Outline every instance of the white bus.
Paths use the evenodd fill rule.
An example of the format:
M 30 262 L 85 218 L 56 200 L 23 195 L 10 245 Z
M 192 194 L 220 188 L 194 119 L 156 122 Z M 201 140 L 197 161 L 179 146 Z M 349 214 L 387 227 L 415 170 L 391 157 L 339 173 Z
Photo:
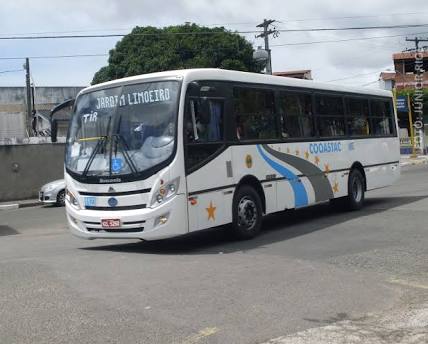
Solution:
M 304 207 L 332 200 L 355 210 L 363 206 L 365 192 L 390 185 L 399 178 L 399 139 L 397 135 L 397 122 L 391 93 L 379 90 L 333 86 L 310 81 L 258 74 L 212 69 L 194 69 L 158 73 L 126 78 L 93 86 L 82 90 L 77 98 L 66 144 L 65 175 L 67 188 L 66 205 L 68 223 L 73 234 L 87 239 L 104 238 L 136 238 L 147 240 L 168 238 L 227 224 L 240 238 L 251 238 L 260 231 L 263 216 L 276 212 Z

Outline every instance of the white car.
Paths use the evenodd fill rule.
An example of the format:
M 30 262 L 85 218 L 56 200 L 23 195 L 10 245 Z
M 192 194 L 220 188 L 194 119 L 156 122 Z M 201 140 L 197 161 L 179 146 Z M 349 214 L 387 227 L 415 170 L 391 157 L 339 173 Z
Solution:
M 39 192 L 39 201 L 46 204 L 51 204 L 53 203 L 59 206 L 65 206 L 65 179 L 60 179 L 49 183 L 42 186 Z

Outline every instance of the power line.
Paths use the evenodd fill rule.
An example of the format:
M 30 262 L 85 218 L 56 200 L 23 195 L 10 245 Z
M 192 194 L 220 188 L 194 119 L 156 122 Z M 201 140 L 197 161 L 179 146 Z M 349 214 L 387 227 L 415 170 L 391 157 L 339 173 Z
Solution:
M 363 73 L 357 74 L 346 76 L 342 78 L 335 79 L 324 81 L 325 82 L 332 82 L 345 80 L 349 79 L 353 79 L 364 76 L 371 75 L 377 73 L 381 73 L 381 71 L 376 71 L 368 73 Z
M 428 26 L 428 24 L 405 24 L 401 25 L 395 25 L 373 26 L 364 26 L 354 27 L 332 28 L 318 28 L 296 29 L 291 29 L 277 30 L 280 32 L 308 32 L 331 31 L 343 31 L 362 30 L 366 30 L 389 29 L 409 28 L 420 27 L 424 27 Z
M 225 33 L 222 31 L 217 32 L 207 31 L 203 31 L 199 32 L 167 32 L 149 33 L 145 33 L 113 34 L 87 35 L 56 35 L 34 36 L 4 36 L 0 37 L 0 40 L 27 40 L 50 39 L 62 39 L 85 38 L 109 38 L 129 36 L 141 36 L 145 37 L 154 36 L 177 35 L 215 35 Z M 262 31 L 256 31 L 231 31 L 231 33 L 244 34 L 260 33 Z
M 370 15 L 348 16 L 337 17 L 301 18 L 300 19 L 292 18 L 278 20 L 276 21 L 282 23 L 303 22 L 312 21 L 333 20 L 352 19 L 375 18 L 389 17 L 400 16 L 415 15 L 428 14 L 428 11 L 422 11 L 418 12 L 396 13 L 377 15 Z M 77 33 L 95 32 L 110 31 L 121 31 L 132 30 L 135 26 L 131 27 L 121 28 L 96 28 L 75 30 L 59 31 L 50 31 L 15 33 L 7 33 L 2 35 L 16 36 L 56 34 Z M 251 22 L 237 22 L 215 23 L 207 24 L 201 23 L 200 26 L 214 26 L 237 25 L 256 25 L 259 21 L 255 21 Z
M 292 19 L 281 19 L 281 21 L 286 22 L 302 22 L 311 21 L 332 20 L 353 19 L 373 18 L 388 17 L 396 16 L 413 15 L 419 15 L 428 13 L 428 11 L 423 11 L 419 12 L 397 13 L 386 14 L 380 15 L 370 15 L 350 16 L 334 17 L 318 18 L 314 18 Z
M 32 32 L 10 33 L 6 33 L 0 34 L 0 36 L 16 36 L 37 35 L 57 34 L 78 33 L 94 32 L 113 31 L 128 31 L 133 29 L 135 27 L 129 27 L 127 28 L 122 28 L 100 29 L 96 29 L 76 30 L 54 31 L 46 31 Z
M 298 46 L 299 45 L 308 45 L 326 43 L 336 43 L 352 41 L 369 40 L 378 39 L 391 38 L 402 37 L 410 35 L 417 35 L 428 34 L 428 32 L 420 32 L 418 33 L 410 33 L 399 35 L 374 36 L 370 37 L 360 38 L 356 38 L 333 40 L 326 40 L 318 41 L 302 42 L 286 43 L 282 44 L 270 45 L 270 47 Z M 0 60 L 22 60 L 28 57 L 31 59 L 52 59 L 75 58 L 102 57 L 110 56 L 108 53 L 97 53 L 95 54 L 82 54 L 60 55 L 22 56 L 12 56 L 0 57 Z
M 376 39 L 393 38 L 402 37 L 410 35 L 415 35 L 428 34 L 428 32 L 423 32 L 419 33 L 411 33 L 403 34 L 391 35 L 379 36 L 375 36 L 356 38 L 343 39 L 333 40 L 322 40 L 318 41 L 302 42 L 297 42 L 271 45 L 271 47 L 293 46 L 300 45 L 310 45 L 315 44 L 330 43 L 345 42 L 352 41 L 371 40 Z
M 208 31 L 200 31 L 198 32 L 169 32 L 147 33 L 135 33 L 123 34 L 115 33 L 111 34 L 87 35 L 55 35 L 33 36 L 1 36 L 0 40 L 28 40 L 51 39 L 65 39 L 88 38 L 109 38 L 129 36 L 153 36 L 176 35 L 215 35 L 223 33 L 223 31 L 218 32 Z M 422 27 L 428 26 L 428 24 L 408 24 L 404 25 L 396 25 L 374 26 L 347 27 L 337 28 L 317 28 L 295 29 L 290 29 L 276 30 L 279 32 L 286 32 L 290 33 L 295 32 L 312 32 L 335 31 L 344 31 L 367 30 L 390 29 L 398 29 Z M 261 34 L 262 32 L 258 30 L 251 30 L 249 31 L 229 31 L 230 33 L 243 34 Z
M 84 54 L 64 55 L 55 55 L 39 56 L 35 56 L 15 57 L 0 57 L 0 60 L 19 60 L 27 58 L 27 57 L 31 59 L 52 59 L 69 58 L 73 58 L 94 57 L 104 57 L 110 55 L 105 53 L 103 54 Z
M 365 87 L 363 86 L 368 86 L 377 82 L 379 82 L 379 79 L 368 83 L 367 83 L 360 85 L 362 86 Z
M 8 70 L 0 71 L 0 74 L 9 73 L 24 71 L 24 69 L 18 69 L 16 70 Z

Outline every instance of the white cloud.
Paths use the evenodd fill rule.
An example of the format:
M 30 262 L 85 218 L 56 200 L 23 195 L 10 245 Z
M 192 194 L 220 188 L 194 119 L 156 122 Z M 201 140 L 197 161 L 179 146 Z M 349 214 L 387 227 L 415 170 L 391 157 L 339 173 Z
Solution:
M 348 26 L 428 23 L 428 10 L 425 0 L 403 1 L 393 0 L 370 0 L 350 1 L 326 0 L 315 1 L 303 0 L 298 1 L 284 0 L 259 1 L 253 0 L 198 0 L 164 1 L 128 0 L 69 1 L 63 0 L 48 0 L 30 1 L 16 0 L 2 3 L 0 14 L 0 31 L 3 35 L 16 33 L 73 31 L 98 29 L 109 30 L 149 25 L 160 26 L 184 23 L 188 21 L 206 25 L 220 23 L 233 30 L 252 30 L 265 18 L 279 19 L 278 28 L 337 27 Z M 403 38 L 395 38 L 299 46 L 273 47 L 273 70 L 304 69 L 313 69 L 315 78 L 321 80 L 337 79 L 345 76 L 380 71 L 392 64 L 391 54 L 408 46 Z M 0 56 L 24 56 L 93 53 L 107 53 L 115 44 L 115 39 L 82 39 L 76 40 L 0 41 Z M 32 61 L 33 74 L 37 83 L 47 85 L 88 84 L 96 71 L 107 62 L 105 57 L 80 59 Z M 423 32 L 428 32 L 428 27 L 420 29 L 316 33 L 281 33 L 280 37 L 271 41 L 272 44 L 365 37 Z M 0 85 L 24 83 L 23 77 L 12 74 L 0 74 Z M 14 68 L 20 65 L 22 61 L 0 61 L 0 71 Z M 345 81 L 360 84 L 375 80 L 375 74 Z M 261 45 L 263 41 L 254 39 L 254 35 L 250 34 L 245 36 L 256 45 Z M 420 11 L 419 15 L 385 16 L 391 14 L 406 13 Z M 377 16 L 368 18 L 336 19 L 346 16 Z M 301 18 L 314 19 L 305 21 L 293 21 Z M 235 23 L 250 23 L 241 26 Z

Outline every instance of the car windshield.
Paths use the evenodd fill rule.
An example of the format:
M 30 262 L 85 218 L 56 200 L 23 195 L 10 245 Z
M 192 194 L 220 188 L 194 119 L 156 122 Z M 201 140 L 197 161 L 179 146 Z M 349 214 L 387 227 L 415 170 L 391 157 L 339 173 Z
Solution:
M 78 175 L 91 176 L 121 176 L 131 174 L 138 174 L 158 165 L 171 157 L 175 145 L 176 125 L 179 91 L 179 83 L 175 81 L 163 81 L 128 85 L 100 90 L 84 94 L 77 99 L 75 110 L 67 139 L 66 154 L 66 166 L 68 170 Z

